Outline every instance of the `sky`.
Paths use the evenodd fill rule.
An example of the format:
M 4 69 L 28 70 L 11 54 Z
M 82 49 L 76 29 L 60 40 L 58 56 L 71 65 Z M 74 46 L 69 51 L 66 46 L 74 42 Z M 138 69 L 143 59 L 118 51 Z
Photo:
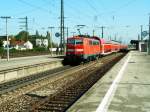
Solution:
M 143 30 L 148 30 L 148 26 L 150 9 L 150 0 L 64 0 L 65 25 L 67 27 L 69 27 L 69 36 L 73 36 L 72 32 L 76 32 L 77 35 L 78 33 L 76 25 L 86 25 L 81 30 L 82 35 L 83 34 L 87 33 L 91 36 L 94 29 L 95 31 L 95 35 L 100 36 L 101 36 L 101 29 L 98 27 L 105 26 L 104 31 L 104 37 L 107 41 L 111 36 L 111 39 L 117 38 L 117 40 L 120 40 L 125 43 L 129 42 L 132 39 L 137 39 L 138 35 L 139 33 L 140 35 L 140 25 L 143 25 Z M 1 0 L 0 3 L 0 16 L 11 16 L 11 18 L 8 22 L 8 31 L 10 35 L 16 35 L 20 30 L 21 32 L 20 26 L 23 25 L 22 20 L 21 20 L 17 18 L 22 18 L 26 16 L 28 17 L 28 21 L 29 29 L 30 34 L 34 34 L 37 29 L 41 35 L 46 35 L 46 31 L 49 31 L 48 27 L 52 27 L 51 26 L 55 27 L 53 30 L 53 41 L 55 42 L 59 42 L 59 38 L 54 36 L 55 33 L 60 31 L 58 27 L 60 26 L 60 0 Z M 5 21 L 4 19 L 0 19 L 0 35 L 4 35 L 5 33 Z

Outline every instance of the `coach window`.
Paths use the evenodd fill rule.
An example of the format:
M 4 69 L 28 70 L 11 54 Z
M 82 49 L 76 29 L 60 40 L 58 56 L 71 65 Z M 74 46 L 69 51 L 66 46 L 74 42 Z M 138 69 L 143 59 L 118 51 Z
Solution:
M 93 41 L 93 45 L 99 45 L 99 42 L 97 41 Z
M 93 41 L 93 45 L 96 45 L 96 41 Z
M 96 42 L 96 45 L 99 45 L 99 42 Z

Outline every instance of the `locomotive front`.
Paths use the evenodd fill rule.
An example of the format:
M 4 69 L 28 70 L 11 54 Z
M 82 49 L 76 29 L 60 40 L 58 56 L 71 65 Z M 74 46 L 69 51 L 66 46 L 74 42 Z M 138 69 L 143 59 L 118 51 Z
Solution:
M 83 43 L 84 39 L 80 37 L 76 36 L 75 37 L 69 38 L 68 37 L 67 42 L 66 55 L 64 60 L 66 61 L 64 62 L 71 63 L 76 63 L 79 64 L 82 60 L 83 62 L 83 56 L 84 50 Z

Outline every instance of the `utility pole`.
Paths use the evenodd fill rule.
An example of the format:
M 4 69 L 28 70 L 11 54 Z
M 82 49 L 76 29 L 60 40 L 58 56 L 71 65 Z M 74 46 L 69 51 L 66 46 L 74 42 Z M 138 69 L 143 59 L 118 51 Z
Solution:
M 143 25 L 139 26 L 141 27 L 141 41 L 143 41 L 143 36 L 142 35 L 143 29 Z
M 148 46 L 148 55 L 150 55 L 150 13 L 149 15 L 149 33 Z
M 138 41 L 140 41 L 140 35 L 138 33 Z
M 93 28 L 93 38 L 95 35 L 95 30 Z
M 60 27 L 60 38 L 61 36 L 60 40 L 61 54 L 63 54 L 63 50 L 65 54 L 65 42 L 64 29 L 64 2 L 65 1 L 61 0 L 61 14 Z
M 28 40 L 28 17 L 26 15 L 25 19 L 25 23 L 26 33 L 27 42 Z
M 53 27 L 47 27 L 49 28 L 51 33 L 50 34 L 50 38 L 47 40 L 49 40 L 50 48 L 51 55 L 53 55 L 53 50 L 52 52 L 53 45 L 52 44 L 53 40 L 52 42 L 53 38 L 52 40 L 52 33 L 53 35 L 52 30 L 55 28 Z
M 104 38 L 104 28 L 106 27 L 103 26 L 101 27 L 102 31 L 102 38 Z
M 104 37 L 104 30 L 105 26 L 101 26 L 103 27 L 98 27 L 96 28 L 101 28 L 102 32 L 101 30 L 101 35 L 103 39 Z
M 28 41 L 28 17 L 27 16 L 23 18 L 18 18 L 24 21 L 19 22 L 23 24 L 22 26 L 21 24 L 21 29 L 22 27 L 25 28 L 26 34 L 26 41 Z
M 12 18 L 9 16 L 4 16 L 0 18 L 7 20 L 6 21 L 6 32 L 7 44 L 7 61 L 9 61 L 9 44 L 8 31 L 7 27 L 8 19 Z
M 69 36 L 69 28 L 67 26 L 67 39 Z

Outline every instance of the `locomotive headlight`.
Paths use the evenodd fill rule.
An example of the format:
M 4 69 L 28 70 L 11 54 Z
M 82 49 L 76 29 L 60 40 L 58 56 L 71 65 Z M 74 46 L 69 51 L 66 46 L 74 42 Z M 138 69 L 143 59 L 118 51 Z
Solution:
M 84 50 L 82 49 L 76 49 L 76 52 L 82 52 Z
M 74 49 L 67 49 L 68 52 L 74 52 Z
M 83 52 L 83 49 L 67 49 L 68 52 Z

